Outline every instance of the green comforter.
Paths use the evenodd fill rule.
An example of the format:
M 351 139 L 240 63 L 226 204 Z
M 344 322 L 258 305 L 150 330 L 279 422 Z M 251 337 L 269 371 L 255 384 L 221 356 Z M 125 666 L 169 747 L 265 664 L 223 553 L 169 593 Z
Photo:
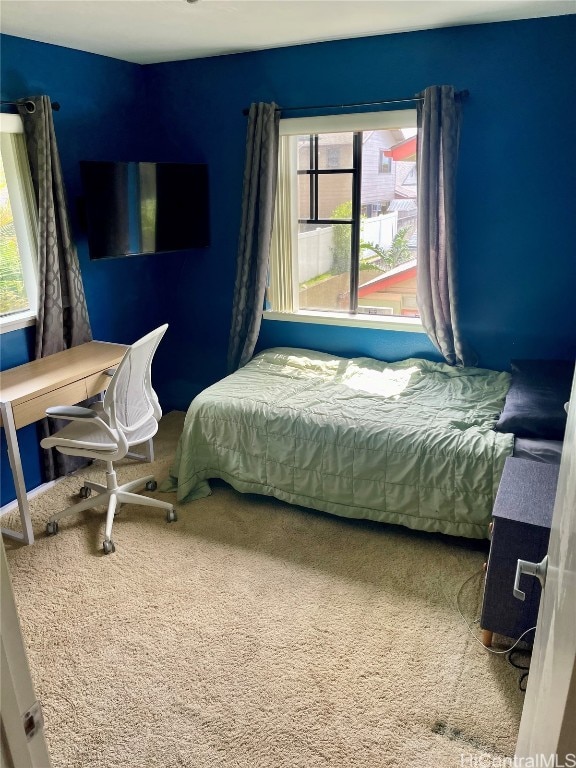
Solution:
M 347 517 L 364 518 L 428 531 L 484 539 L 505 458 L 513 452 L 513 436 L 492 431 L 508 390 L 510 375 L 477 368 L 456 368 L 415 358 L 391 364 L 367 358 L 346 359 L 308 350 L 276 348 L 261 353 L 239 371 L 203 391 L 190 405 L 171 472 L 172 487 L 177 487 L 179 500 L 198 499 L 211 493 L 207 480 L 220 477 L 239 491 L 270 495 L 289 502 Z

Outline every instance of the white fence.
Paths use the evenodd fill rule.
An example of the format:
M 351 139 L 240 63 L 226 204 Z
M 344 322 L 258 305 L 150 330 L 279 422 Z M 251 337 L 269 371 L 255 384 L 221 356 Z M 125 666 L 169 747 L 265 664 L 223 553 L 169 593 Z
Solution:
M 333 227 L 325 227 L 299 234 L 298 243 L 299 281 L 301 283 L 330 271 L 332 264 Z M 398 229 L 398 213 L 394 211 L 371 218 L 361 219 L 361 241 L 370 242 L 385 248 L 389 248 Z
M 387 249 L 390 247 L 397 232 L 398 226 L 398 211 L 393 211 L 373 218 L 363 219 L 361 223 L 361 241 L 373 243 Z
M 327 272 L 331 269 L 333 258 L 331 250 L 333 239 L 333 227 L 330 226 L 298 234 L 298 250 L 299 282 L 302 283 Z

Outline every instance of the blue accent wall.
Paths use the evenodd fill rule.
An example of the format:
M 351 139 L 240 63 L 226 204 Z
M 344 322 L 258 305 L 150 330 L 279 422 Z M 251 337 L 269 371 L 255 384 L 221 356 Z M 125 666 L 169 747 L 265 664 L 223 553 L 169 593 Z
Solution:
M 80 189 L 79 159 L 122 159 L 125 155 L 138 159 L 146 151 L 147 133 L 142 129 L 146 103 L 140 67 L 108 58 L 4 35 L 1 39 L 1 99 L 10 100 L 37 94 L 47 94 L 61 105 L 61 110 L 53 113 L 73 229 L 77 236 L 78 251 L 94 338 L 129 343 L 154 326 L 157 300 L 156 280 L 143 261 L 138 263 L 123 259 L 114 264 L 90 262 L 78 218 Z M 2 370 L 24 363 L 33 358 L 34 327 L 0 335 Z M 41 459 L 35 425 L 19 430 L 18 436 L 27 488 L 33 488 L 41 482 Z M 1 505 L 7 503 L 15 497 L 2 429 L 1 463 L 2 467 Z
M 60 103 L 61 109 L 53 113 L 72 226 L 75 236 L 91 322 L 95 338 L 127 343 L 136 339 L 142 329 L 150 329 L 143 306 L 153 311 L 157 302 L 154 279 L 144 259 L 136 264 L 128 259 L 103 263 L 89 261 L 86 240 L 79 222 L 81 189 L 79 161 L 87 159 L 138 159 L 147 152 L 148 135 L 145 129 L 146 100 L 139 66 L 100 56 L 4 35 L 2 39 L 2 62 L 1 98 L 8 100 L 43 93 Z
M 237 247 L 246 125 L 242 110 L 254 101 L 274 101 L 285 107 L 367 101 L 411 96 L 428 85 L 448 83 L 471 92 L 463 107 L 457 201 L 459 254 L 460 315 L 463 331 L 483 366 L 506 370 L 512 357 L 573 358 L 576 354 L 576 314 L 572 297 L 576 283 L 575 237 L 576 222 L 571 203 L 576 175 L 576 142 L 572 139 L 576 108 L 571 95 L 576 84 L 576 60 L 572 53 L 576 36 L 576 16 L 570 16 L 442 29 L 331 42 L 227 56 L 147 66 L 143 71 L 156 105 L 158 151 L 179 152 L 182 159 L 201 151 L 211 170 L 213 247 L 204 266 L 181 260 L 183 282 L 197 312 L 178 300 L 182 338 L 193 337 L 200 311 L 209 327 L 210 369 L 217 356 L 215 372 L 225 356 Z M 316 347 L 339 354 L 369 354 L 388 359 L 425 353 L 434 357 L 434 349 L 423 334 L 264 321 L 258 347 L 278 344 Z
M 393 362 L 411 357 L 423 358 L 435 361 L 442 361 L 441 356 L 426 334 L 394 331 L 383 331 L 376 329 L 361 329 L 345 326 L 330 326 L 296 322 L 266 321 L 262 326 L 258 341 L 257 351 L 276 346 L 289 346 L 313 349 L 329 353 L 336 353 L 344 357 L 365 356 Z
M 202 268 L 203 252 L 139 256 L 95 262 L 89 260 L 85 234 L 81 225 L 79 199 L 81 195 L 79 160 L 178 160 L 179 153 L 172 154 L 164 147 L 161 152 L 153 134 L 157 102 L 147 94 L 143 67 L 110 58 L 1 34 L 1 100 L 12 100 L 35 94 L 47 94 L 62 107 L 53 114 L 73 230 L 76 242 L 94 338 L 128 344 L 164 322 L 171 324 L 154 362 L 154 383 L 165 409 L 182 407 L 215 376 L 216 362 L 211 367 L 198 352 L 204 341 L 210 345 L 210 334 L 206 332 L 207 318 L 199 307 L 190 307 L 190 296 L 184 281 L 190 280 L 190 273 L 181 274 L 188 260 Z M 34 328 L 0 335 L 0 370 L 32 360 Z M 41 480 L 41 461 L 35 426 L 30 426 L 18 432 L 27 488 L 36 487 Z M 2 479 L 0 506 L 15 498 L 4 438 L 2 430 L 0 452 Z M 198 319 L 192 337 L 186 329 L 177 330 L 182 310 L 174 304 L 181 301 L 191 318 L 196 311 Z
M 246 125 L 242 110 L 254 101 L 274 101 L 283 106 L 341 103 L 407 97 L 432 84 L 452 84 L 471 93 L 464 106 L 458 177 L 459 286 L 461 325 L 482 366 L 506 370 L 512 357 L 575 358 L 576 352 L 574 180 L 576 176 L 575 106 L 576 64 L 573 54 L 576 15 L 442 29 L 281 48 L 252 53 L 143 66 L 14 37 L 2 36 L 1 99 L 12 99 L 44 92 L 63 106 L 54 118 L 94 338 L 129 343 L 163 322 L 171 324 L 155 358 L 154 382 L 164 409 L 185 409 L 194 395 L 225 374 L 240 217 Z M 78 214 L 80 159 L 207 162 L 210 169 L 211 247 L 203 250 L 90 262 Z M 258 348 L 277 345 L 311 347 L 343 355 L 366 355 L 393 360 L 408 356 L 439 357 L 425 334 L 264 321 Z M 28 360 L 31 334 L 25 331 L 1 336 L 3 369 Z M 22 438 L 25 472 L 30 486 L 38 483 L 39 459 L 32 438 Z M 13 497 L 2 450 L 2 504 Z

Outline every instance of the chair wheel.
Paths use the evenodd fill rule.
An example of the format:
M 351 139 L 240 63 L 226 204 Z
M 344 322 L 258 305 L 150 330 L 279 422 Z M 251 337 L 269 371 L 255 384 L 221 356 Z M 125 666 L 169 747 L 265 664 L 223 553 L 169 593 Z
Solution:
M 80 488 L 79 493 L 80 498 L 85 499 L 89 498 L 90 497 L 92 492 L 91 488 L 84 486 Z
M 49 521 L 46 526 L 46 534 L 49 536 L 55 535 L 58 533 L 59 527 L 58 522 L 56 521 Z
M 149 491 L 155 491 L 157 488 L 157 483 L 155 480 L 151 480 L 146 483 L 145 489 Z
M 112 540 L 106 541 L 106 539 L 103 543 L 103 550 L 106 555 L 110 554 L 114 552 L 115 552 L 115 546 L 113 541 Z
M 169 510 L 166 515 L 166 519 L 168 523 L 177 521 L 177 515 L 175 511 L 176 510 Z

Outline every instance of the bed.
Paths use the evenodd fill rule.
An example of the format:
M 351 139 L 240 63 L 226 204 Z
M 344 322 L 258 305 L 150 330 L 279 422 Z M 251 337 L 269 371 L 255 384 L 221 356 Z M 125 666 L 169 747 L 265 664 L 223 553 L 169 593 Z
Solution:
M 403 525 L 410 528 L 473 538 L 486 538 L 493 503 L 506 457 L 514 452 L 514 434 L 494 429 L 504 406 L 512 375 L 479 368 L 458 368 L 417 358 L 389 364 L 369 358 L 342 358 L 306 349 L 276 348 L 261 352 L 243 368 L 203 391 L 189 406 L 167 487 L 177 489 L 179 501 L 198 499 L 210 493 L 209 479 L 220 478 L 241 492 L 264 494 L 295 504 L 338 515 Z

